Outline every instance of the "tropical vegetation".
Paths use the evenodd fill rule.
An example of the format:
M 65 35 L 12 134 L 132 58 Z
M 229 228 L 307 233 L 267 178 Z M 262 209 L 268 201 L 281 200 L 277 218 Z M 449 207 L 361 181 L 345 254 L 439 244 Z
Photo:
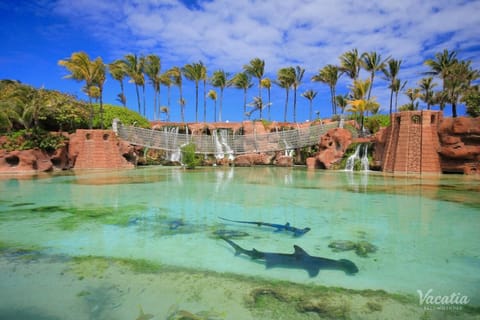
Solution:
M 245 117 L 251 117 L 257 110 L 259 119 L 265 119 L 264 111 L 268 107 L 267 119 L 271 120 L 271 90 L 276 87 L 284 90 L 283 121 L 287 121 L 290 112 L 292 121 L 297 121 L 297 92 L 308 82 L 303 78 L 307 71 L 300 66 L 286 66 L 278 70 L 274 79 L 265 76 L 266 61 L 256 57 L 243 66 L 241 71 L 232 75 L 221 69 L 214 70 L 210 75 L 202 61 L 172 67 L 162 72 L 162 59 L 156 54 L 140 55 L 132 53 L 106 64 L 101 57 L 90 58 L 88 54 L 80 51 L 72 53 L 70 57 L 57 61 L 67 72 L 65 78 L 79 82 L 87 98 L 86 102 L 73 96 L 44 88 L 36 88 L 11 80 L 0 81 L 0 131 L 4 132 L 37 128 L 47 130 L 72 131 L 78 128 L 101 128 L 111 123 L 113 113 L 128 113 L 126 121 L 146 124 L 146 86 L 152 88 L 153 120 L 170 120 L 171 109 L 176 108 L 180 111 L 180 121 L 184 122 L 187 102 L 183 92 L 184 80 L 195 83 L 195 120 L 199 122 L 199 110 L 200 98 L 203 103 L 203 121 L 207 120 L 207 99 L 213 100 L 213 120 L 223 121 L 224 95 L 226 90 L 241 90 L 243 94 L 242 106 Z M 376 52 L 361 53 L 355 48 L 340 55 L 338 64 L 327 64 L 310 77 L 311 82 L 327 86 L 330 92 L 331 113 L 334 118 L 346 111 L 358 117 L 361 122 L 365 116 L 378 114 L 380 107 L 375 96 L 383 87 L 389 91 L 390 98 L 389 105 L 384 111 L 431 109 L 437 107 L 442 111 L 449 105 L 453 117 L 457 116 L 458 104 L 465 104 L 468 116 L 479 116 L 479 85 L 480 71 L 473 68 L 472 61 L 460 59 L 456 51 L 443 50 L 425 61 L 425 77 L 414 85 L 400 78 L 403 61 L 392 57 L 384 58 Z M 119 88 L 117 100 L 123 107 L 106 106 L 103 102 L 104 87 L 107 82 L 107 77 L 111 77 Z M 308 102 L 308 119 L 314 121 L 314 112 L 319 117 L 322 107 L 314 104 L 319 91 L 310 88 L 300 93 Z M 127 82 L 135 86 L 137 110 L 138 119 L 133 120 L 132 113 L 126 111 L 127 99 L 125 88 Z M 343 76 L 351 84 L 348 91 L 338 94 L 337 84 Z M 172 86 L 178 88 L 179 98 L 175 105 L 171 104 L 170 93 Z M 406 104 L 398 107 L 398 95 L 405 95 L 410 101 Z M 162 87 L 167 89 L 167 105 L 162 105 Z M 255 85 L 258 89 L 257 93 L 249 97 L 249 90 Z M 376 81 L 381 73 L 383 82 Z M 362 79 L 362 69 L 368 76 Z M 246 106 L 252 106 L 253 110 L 248 111 Z M 204 94 L 199 93 L 201 86 Z

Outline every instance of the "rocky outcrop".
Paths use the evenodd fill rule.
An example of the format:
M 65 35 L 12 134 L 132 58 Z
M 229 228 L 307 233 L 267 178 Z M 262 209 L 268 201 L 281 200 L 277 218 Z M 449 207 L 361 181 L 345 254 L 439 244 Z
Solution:
M 352 136 L 351 132 L 345 129 L 341 128 L 335 128 L 330 130 L 324 135 L 320 138 L 319 147 L 319 152 L 314 155 L 314 157 L 308 158 L 306 162 L 308 168 L 319 168 L 328 169 L 332 167 L 332 165 L 342 159 L 343 156 L 348 147 L 352 142 Z
M 274 157 L 275 156 L 264 153 L 260 153 L 256 154 L 245 154 L 236 156 L 234 160 L 234 165 L 237 166 L 242 167 L 258 165 L 267 165 L 271 164 Z
M 475 118 L 460 117 L 456 118 L 444 118 L 439 128 L 438 133 L 441 145 L 438 151 L 440 155 L 442 172 L 449 172 L 469 174 L 480 174 L 480 118 Z
M 0 150 L 0 172 L 4 173 L 25 172 L 43 172 L 52 171 L 54 168 L 54 164 L 51 160 L 51 156 L 46 152 L 39 149 L 31 149 L 29 150 L 22 150 L 10 151 Z M 56 165 L 61 165 L 63 161 L 55 161 Z M 54 158 L 58 159 L 58 156 Z
M 281 156 L 277 156 L 274 162 L 275 165 L 281 167 L 292 167 L 294 162 L 292 157 L 287 155 L 279 155 Z

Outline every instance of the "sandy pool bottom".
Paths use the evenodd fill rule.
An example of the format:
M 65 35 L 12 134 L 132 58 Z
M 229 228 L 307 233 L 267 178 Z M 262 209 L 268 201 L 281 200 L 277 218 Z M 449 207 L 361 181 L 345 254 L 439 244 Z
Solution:
M 234 320 L 251 319 L 480 319 L 480 309 L 466 306 L 452 310 L 437 310 L 420 306 L 418 297 L 401 295 L 371 290 L 356 290 L 289 283 L 235 275 L 174 268 L 169 266 L 153 265 L 141 260 L 123 260 L 100 257 L 71 257 L 41 254 L 33 251 L 4 252 L 0 253 L 0 319 L 45 320 L 70 319 L 133 320 L 162 319 L 230 319 Z

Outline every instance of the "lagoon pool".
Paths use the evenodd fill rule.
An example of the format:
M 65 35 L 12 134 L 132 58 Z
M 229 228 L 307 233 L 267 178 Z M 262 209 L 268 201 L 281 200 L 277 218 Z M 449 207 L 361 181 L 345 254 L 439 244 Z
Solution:
M 46 174 L 34 176 L 0 176 L 0 319 L 197 319 L 304 319 L 337 318 L 372 319 L 393 317 L 418 318 L 480 318 L 480 178 L 473 176 L 445 175 L 415 176 L 393 176 L 376 172 L 311 171 L 304 168 L 201 168 L 190 170 L 174 167 L 151 167 L 122 171 L 93 171 Z M 321 270 L 315 278 L 299 268 L 266 268 L 265 264 L 242 255 L 236 256 L 232 247 L 218 237 L 219 233 L 231 235 L 233 241 L 245 249 L 293 254 L 293 245 L 301 246 L 309 255 L 335 259 L 348 259 L 358 267 L 358 273 L 350 275 L 338 270 Z M 218 218 L 270 222 L 312 229 L 300 238 L 268 227 L 229 222 Z M 469 300 L 466 304 L 433 305 L 420 300 L 428 291 L 430 296 L 460 296 Z M 350 245 L 340 251 L 330 247 L 337 243 Z M 366 251 L 360 244 L 369 245 L 374 250 Z

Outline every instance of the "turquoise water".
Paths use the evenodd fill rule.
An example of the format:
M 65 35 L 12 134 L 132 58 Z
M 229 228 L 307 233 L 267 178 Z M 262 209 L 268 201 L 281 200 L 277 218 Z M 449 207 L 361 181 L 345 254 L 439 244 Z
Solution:
M 417 290 L 425 292 L 432 288 L 435 295 L 450 295 L 455 292 L 468 296 L 470 306 L 480 306 L 480 182 L 479 177 L 453 176 L 390 176 L 377 173 L 360 173 L 309 171 L 303 168 L 202 168 L 190 171 L 179 168 L 159 167 L 114 172 L 96 171 L 35 176 L 0 176 L 0 241 L 9 259 L 3 266 L 0 276 L 0 312 L 13 303 L 20 309 L 29 309 L 29 293 L 32 303 L 40 305 L 38 288 L 22 292 L 29 288 L 28 282 L 18 287 L 13 262 L 19 263 L 18 253 L 14 256 L 8 248 L 30 248 L 44 257 L 57 257 L 54 263 L 60 267 L 72 257 L 90 256 L 129 259 L 139 259 L 164 266 L 258 277 L 269 280 L 284 280 L 301 284 L 331 286 L 353 289 L 382 289 L 388 292 L 418 296 Z M 264 264 L 234 254 L 233 249 L 213 234 L 219 230 L 237 231 L 249 234 L 233 240 L 244 248 L 271 252 L 292 253 L 294 243 L 311 255 L 337 259 L 348 259 L 355 263 L 360 272 L 352 276 L 337 270 L 321 270 L 318 276 L 310 278 L 305 270 L 284 268 L 265 268 Z M 287 222 L 298 228 L 310 227 L 311 231 L 297 239 L 287 232 L 274 232 L 272 228 L 231 223 L 220 220 L 220 216 L 230 219 L 272 222 L 283 224 Z M 336 240 L 366 241 L 378 249 L 365 256 L 353 250 L 334 252 L 328 245 Z M 49 273 L 46 267 L 41 276 L 55 283 L 58 273 Z M 16 290 L 24 299 L 18 301 L 8 293 Z M 109 318 L 92 313 L 96 306 L 90 307 L 90 318 Z M 132 314 L 139 315 L 134 301 Z M 111 307 L 122 308 L 113 301 Z M 57 288 L 59 296 L 65 288 Z M 182 285 L 188 287 L 190 282 L 184 281 Z

